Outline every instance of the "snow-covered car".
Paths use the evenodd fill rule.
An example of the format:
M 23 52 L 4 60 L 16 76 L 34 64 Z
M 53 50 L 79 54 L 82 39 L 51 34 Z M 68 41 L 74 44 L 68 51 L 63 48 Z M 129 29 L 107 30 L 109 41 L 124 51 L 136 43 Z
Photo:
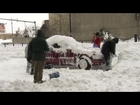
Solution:
M 65 66 L 69 67 L 71 66 L 75 66 L 79 68 L 80 69 L 90 70 L 92 66 L 96 66 L 101 65 L 105 63 L 103 56 L 101 53 L 99 48 L 89 48 L 84 45 L 85 44 L 77 41 L 72 37 L 67 36 L 63 35 L 54 35 L 47 39 L 46 40 L 49 46 L 52 50 L 46 53 L 46 65 L 61 66 L 61 67 Z

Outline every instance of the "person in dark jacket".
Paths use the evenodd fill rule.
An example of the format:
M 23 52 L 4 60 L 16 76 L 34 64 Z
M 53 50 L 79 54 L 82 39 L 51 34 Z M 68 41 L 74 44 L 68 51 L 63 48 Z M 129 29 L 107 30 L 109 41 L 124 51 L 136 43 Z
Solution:
M 105 70 L 107 71 L 111 69 L 111 58 L 112 56 L 116 56 L 116 45 L 119 41 L 119 39 L 117 38 L 112 38 L 114 39 L 105 41 L 103 45 L 102 44 L 101 52 L 104 56 L 105 60 Z
M 45 60 L 46 52 L 49 51 L 49 47 L 44 35 L 42 31 L 42 30 L 39 29 L 37 32 L 37 33 L 36 37 L 33 38 L 29 44 L 29 48 L 30 52 L 28 53 L 31 53 L 34 64 L 34 81 L 32 82 L 37 83 L 43 83 L 44 81 L 42 80 L 43 76 L 43 69 L 45 64 Z

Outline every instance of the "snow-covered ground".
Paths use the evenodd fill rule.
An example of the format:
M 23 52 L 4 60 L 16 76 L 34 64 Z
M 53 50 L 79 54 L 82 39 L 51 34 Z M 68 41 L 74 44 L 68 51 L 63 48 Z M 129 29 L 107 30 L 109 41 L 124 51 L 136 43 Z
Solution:
M 36 91 L 42 92 L 40 91 L 46 92 L 55 91 L 64 92 L 68 91 L 73 92 L 82 92 L 84 91 L 93 92 L 100 91 L 98 92 L 108 91 L 112 92 L 117 91 L 140 91 L 140 42 L 134 42 L 134 41 L 133 37 L 132 39 L 125 41 L 121 41 L 117 44 L 116 49 L 117 54 L 119 58 L 118 63 L 114 65 L 113 69 L 109 71 L 104 72 L 103 70 L 99 69 L 84 70 L 82 69 L 69 69 L 69 67 L 65 68 L 60 68 L 44 69 L 43 75 L 43 79 L 46 79 L 47 81 L 41 84 L 34 84 L 33 81 L 33 75 L 26 73 L 26 69 L 27 63 L 26 59 L 24 58 L 25 52 L 24 52 L 26 44 L 23 45 L 19 44 L 15 44 L 14 46 L 10 44 L 5 47 L 1 42 L 6 41 L 11 41 L 10 39 L 8 40 L 0 40 L 0 91 L 3 92 L 38 92 Z M 57 71 L 61 74 L 59 78 L 54 78 L 50 80 L 48 74 L 52 73 Z M 92 48 L 92 44 L 90 43 L 83 43 L 86 47 L 90 49 Z

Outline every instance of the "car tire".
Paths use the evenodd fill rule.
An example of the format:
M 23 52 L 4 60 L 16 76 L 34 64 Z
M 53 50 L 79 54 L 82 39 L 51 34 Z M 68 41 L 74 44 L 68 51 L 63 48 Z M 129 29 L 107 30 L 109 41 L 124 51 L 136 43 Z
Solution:
M 78 68 L 81 69 L 90 70 L 91 66 L 88 61 L 89 60 L 82 58 L 78 58 L 80 59 L 78 63 Z

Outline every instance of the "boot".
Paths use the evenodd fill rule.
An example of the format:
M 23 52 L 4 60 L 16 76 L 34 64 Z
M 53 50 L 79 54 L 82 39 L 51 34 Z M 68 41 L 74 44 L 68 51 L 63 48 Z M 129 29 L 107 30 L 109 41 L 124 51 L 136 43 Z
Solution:
M 109 71 L 109 66 L 105 66 L 105 71 Z

